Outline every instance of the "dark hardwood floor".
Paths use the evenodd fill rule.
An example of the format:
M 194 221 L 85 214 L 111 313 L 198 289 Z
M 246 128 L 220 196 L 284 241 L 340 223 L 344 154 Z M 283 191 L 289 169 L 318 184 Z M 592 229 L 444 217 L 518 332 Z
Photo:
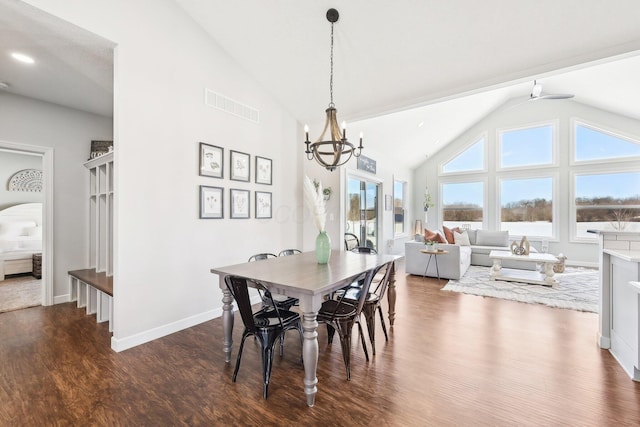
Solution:
M 287 337 L 284 357 L 276 356 L 268 401 L 263 400 L 258 344 L 248 339 L 237 383 L 230 381 L 234 364 L 223 362 L 221 318 L 120 353 L 112 352 L 107 324 L 98 324 L 72 303 L 46 307 L 38 307 L 0 314 L 0 426 L 72 425 L 76 426 L 261 425 L 365 426 L 635 426 L 640 425 L 640 385 L 630 380 L 608 352 L 597 348 L 597 314 L 593 314 L 439 291 L 445 282 L 405 275 L 401 263 L 397 276 L 397 319 L 387 344 L 377 323 L 377 355 L 367 364 L 357 339 L 353 341 L 352 379 L 347 383 L 338 340 L 327 346 L 326 329 L 320 328 L 319 388 L 315 407 L 307 408 L 302 387 L 303 368 L 299 363 L 300 345 L 294 332 Z M 234 333 L 235 357 L 242 323 L 238 315 Z

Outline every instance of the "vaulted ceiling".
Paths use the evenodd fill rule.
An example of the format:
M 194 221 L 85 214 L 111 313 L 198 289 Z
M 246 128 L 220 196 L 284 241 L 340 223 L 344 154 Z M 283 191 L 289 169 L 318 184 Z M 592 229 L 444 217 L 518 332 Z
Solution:
M 504 103 L 528 98 L 534 78 L 543 83 L 544 92 L 575 93 L 574 100 L 640 119 L 640 86 L 636 76 L 640 75 L 640 28 L 637 24 L 640 6 L 636 0 L 579 0 L 514 2 L 510 0 L 460 0 L 450 1 L 422 0 L 336 0 L 332 1 L 246 0 L 239 2 L 223 0 L 175 0 L 192 18 L 299 121 L 320 126 L 329 98 L 329 49 L 330 25 L 324 15 L 331 6 L 339 10 L 340 18 L 335 25 L 335 53 L 334 99 L 340 119 L 353 123 L 353 132 L 357 132 L 358 121 L 383 116 L 374 127 L 369 119 L 361 122 L 369 134 L 388 134 L 388 149 L 377 142 L 376 151 L 398 156 L 396 142 L 402 142 L 404 152 L 433 153 L 488 112 Z M 0 81 L 10 81 L 9 91 L 101 114 L 112 114 L 110 43 L 14 0 L 0 0 Z M 17 64 L 7 60 L 7 52 L 17 46 L 42 52 L 47 67 L 40 72 L 28 74 L 13 71 Z M 413 167 L 417 160 L 398 159 Z

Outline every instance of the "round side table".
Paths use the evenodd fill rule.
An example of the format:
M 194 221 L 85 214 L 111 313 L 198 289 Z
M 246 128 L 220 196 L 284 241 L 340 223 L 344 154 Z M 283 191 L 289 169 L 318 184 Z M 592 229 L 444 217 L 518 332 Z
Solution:
M 438 255 L 444 255 L 449 253 L 448 251 L 440 249 L 441 250 L 435 249 L 423 249 L 419 252 L 429 255 L 429 258 L 424 272 L 423 277 L 426 277 L 426 274 L 430 263 L 432 258 L 434 258 L 435 262 L 438 281 L 438 283 L 440 282 L 440 278 L 438 264 Z

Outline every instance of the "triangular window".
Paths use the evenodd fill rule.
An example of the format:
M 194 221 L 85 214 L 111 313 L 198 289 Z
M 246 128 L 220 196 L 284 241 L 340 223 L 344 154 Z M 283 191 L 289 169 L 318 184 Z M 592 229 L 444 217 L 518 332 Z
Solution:
M 468 148 L 443 165 L 442 169 L 443 173 L 448 173 L 463 172 L 484 170 L 485 144 L 485 139 L 482 137 Z
M 640 157 L 640 143 L 636 141 L 611 134 L 598 129 L 581 124 L 575 124 L 575 150 L 574 157 L 576 162 L 585 161 L 593 161 L 610 159 L 636 157 Z

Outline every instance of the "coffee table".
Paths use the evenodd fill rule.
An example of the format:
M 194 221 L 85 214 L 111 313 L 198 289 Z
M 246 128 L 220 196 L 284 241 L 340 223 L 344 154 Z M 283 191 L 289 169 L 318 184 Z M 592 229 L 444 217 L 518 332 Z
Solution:
M 528 255 L 516 255 L 508 251 L 494 251 L 490 252 L 489 256 L 493 261 L 493 265 L 491 269 L 490 276 L 490 280 L 497 280 L 514 281 L 532 284 L 536 284 L 552 286 L 558 282 L 554 277 L 553 265 L 559 261 L 556 257 L 550 254 L 542 253 L 531 253 Z M 541 271 L 502 268 L 502 260 L 515 260 L 542 264 Z

